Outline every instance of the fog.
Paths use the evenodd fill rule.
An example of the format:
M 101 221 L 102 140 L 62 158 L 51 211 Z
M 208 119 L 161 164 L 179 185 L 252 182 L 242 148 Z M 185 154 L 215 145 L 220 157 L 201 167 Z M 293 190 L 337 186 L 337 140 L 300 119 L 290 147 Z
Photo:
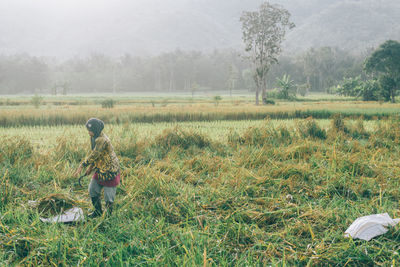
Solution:
M 250 64 L 242 59 L 243 47 L 240 17 L 244 11 L 255 11 L 263 1 L 258 0 L 0 0 L 0 94 L 47 93 L 57 94 L 58 87 L 64 94 L 87 92 L 178 91 L 193 92 L 199 90 L 207 91 L 244 89 L 253 90 Z M 297 26 L 287 33 L 279 63 L 271 69 L 269 76 L 271 88 L 278 77 L 289 74 L 297 84 L 311 83 L 311 90 L 322 91 L 340 83 L 345 77 L 356 77 L 362 74 L 362 62 L 371 51 L 386 40 L 400 40 L 400 0 L 273 0 L 269 2 L 281 5 L 291 13 L 291 20 Z M 307 66 L 306 58 L 312 59 L 312 66 Z M 306 74 L 312 70 L 312 75 Z
M 78 55 L 83 56 L 93 53 L 102 53 L 112 56 L 119 56 L 128 53 L 134 55 L 155 55 L 164 52 L 170 52 L 176 49 L 208 51 L 230 48 L 242 49 L 240 16 L 243 11 L 255 10 L 263 1 L 257 0 L 85 0 L 0 0 L 0 54 L 28 53 L 37 56 L 50 56 L 66 58 Z M 377 45 L 386 39 L 400 39 L 400 27 L 397 22 L 400 21 L 400 1 L 392 0 L 276 0 L 270 2 L 282 5 L 292 14 L 292 19 L 296 24 L 296 28 L 288 33 L 285 47 L 287 51 L 305 50 L 311 47 L 331 46 L 354 51 Z
M 248 1 L 254 4 L 243 4 L 231 10 L 226 14 L 224 10 L 215 10 L 207 14 L 207 6 L 202 6 L 202 1 L 207 5 L 207 1 L 163 0 L 82 0 L 55 1 L 51 0 L 1 0 L 0 5 L 0 53 L 9 54 L 25 52 L 39 56 L 47 56 L 68 57 L 76 55 L 82 55 L 98 52 L 116 56 L 128 53 L 140 55 L 147 54 L 154 54 L 179 48 L 194 50 L 201 50 L 230 47 L 237 47 L 240 43 L 240 27 L 239 20 L 241 7 L 255 8 L 262 1 Z M 225 20 L 224 16 L 229 27 L 225 29 L 223 24 L 213 21 Z M 232 34 L 230 22 L 234 22 L 236 29 Z M 215 18 L 218 12 L 222 12 L 219 19 Z

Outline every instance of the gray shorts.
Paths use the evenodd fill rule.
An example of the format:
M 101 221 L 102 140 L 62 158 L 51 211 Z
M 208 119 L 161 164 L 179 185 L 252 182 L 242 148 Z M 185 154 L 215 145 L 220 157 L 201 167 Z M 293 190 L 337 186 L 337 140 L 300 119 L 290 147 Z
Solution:
M 115 197 L 116 193 L 116 187 L 109 187 L 98 184 L 96 180 L 94 179 L 92 179 L 89 185 L 89 189 L 88 187 L 90 197 L 100 197 L 101 195 L 101 191 L 104 187 L 104 198 L 106 202 L 114 202 Z

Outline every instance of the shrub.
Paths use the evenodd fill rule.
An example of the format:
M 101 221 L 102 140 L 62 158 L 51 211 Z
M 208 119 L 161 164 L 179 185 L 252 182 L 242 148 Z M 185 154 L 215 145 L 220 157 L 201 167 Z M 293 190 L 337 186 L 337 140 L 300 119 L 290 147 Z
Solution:
M 217 96 L 213 96 L 215 97 L 213 98 L 215 106 L 218 106 L 220 101 L 222 100 L 222 97 L 218 95 Z
M 101 104 L 102 108 L 113 108 L 116 103 L 116 101 L 112 99 L 106 99 L 102 101 Z
M 44 100 L 43 96 L 40 96 L 36 94 L 31 98 L 31 103 L 33 104 L 35 108 L 39 108 L 39 107 L 43 102 L 43 98 Z
M 268 104 L 275 105 L 275 101 L 271 99 L 263 98 L 263 104 L 266 105 Z

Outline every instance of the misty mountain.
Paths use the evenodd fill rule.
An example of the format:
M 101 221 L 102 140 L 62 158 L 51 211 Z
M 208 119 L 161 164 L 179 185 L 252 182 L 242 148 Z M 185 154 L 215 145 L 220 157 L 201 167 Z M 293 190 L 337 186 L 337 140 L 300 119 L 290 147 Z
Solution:
M 26 0 L 0 1 L 0 54 L 12 54 L 25 52 L 35 55 L 69 57 L 76 55 L 86 55 L 94 52 L 117 56 L 127 53 L 135 55 L 152 55 L 172 51 L 177 49 L 211 51 L 215 49 L 242 48 L 240 17 L 243 11 L 256 10 L 263 0 L 132 0 L 88 0 L 82 1 L 76 0 L 64 1 L 42 0 L 34 1 Z M 396 22 L 400 21 L 400 2 L 395 0 L 276 0 L 271 2 L 279 4 L 288 9 L 296 26 L 288 35 L 284 46 L 287 52 L 299 52 L 314 46 L 334 46 L 360 53 L 367 48 L 375 47 L 387 39 L 400 39 L 400 27 Z
M 346 50 L 354 52 L 361 52 L 367 49 L 375 47 L 389 39 L 400 40 L 400 26 L 397 21 L 400 21 L 400 1 L 378 0 L 342 0 L 340 1 L 334 1 L 306 17 L 299 23 L 297 23 L 296 29 L 289 33 L 285 44 L 289 50 L 303 50 L 312 46 L 316 47 L 327 46 L 339 47 Z M 294 9 L 292 12 L 296 14 Z

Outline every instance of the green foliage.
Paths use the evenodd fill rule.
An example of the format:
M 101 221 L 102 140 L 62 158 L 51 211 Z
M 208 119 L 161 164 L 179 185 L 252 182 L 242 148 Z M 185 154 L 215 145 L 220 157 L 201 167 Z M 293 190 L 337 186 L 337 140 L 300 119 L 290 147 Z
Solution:
M 41 104 L 42 106 L 44 97 L 36 94 L 31 98 L 31 103 L 33 104 L 35 108 L 39 108 L 40 106 Z
M 378 82 L 381 90 L 380 93 L 382 99 L 386 101 L 390 101 L 391 97 L 392 89 L 396 87 L 396 83 L 394 79 L 392 77 L 385 75 L 381 75 L 379 78 Z
M 213 98 L 215 106 L 218 106 L 220 101 L 222 100 L 222 97 L 218 95 L 214 96 Z
M 262 101 L 263 99 L 263 104 L 266 105 L 275 105 L 275 101 L 271 99 L 267 98 L 263 98 Z
M 278 97 L 282 99 L 290 99 L 295 98 L 296 90 L 295 92 L 296 87 L 293 80 L 291 80 L 290 75 L 285 74 L 282 78 L 277 78 L 277 83 L 280 88 L 279 96 Z
M 384 43 L 375 51 L 374 51 L 370 57 L 366 59 L 364 66 L 366 72 L 371 73 L 377 73 L 391 79 L 390 83 L 388 82 L 384 83 L 384 89 L 388 91 L 390 95 L 392 102 L 395 102 L 395 98 L 396 92 L 400 83 L 400 42 L 389 40 Z
M 102 101 L 101 104 L 102 108 L 113 108 L 115 106 L 116 102 L 114 99 L 106 99 Z
M 338 88 L 338 92 L 340 95 L 347 96 L 351 96 L 356 97 L 354 96 L 359 96 L 360 92 L 360 90 L 359 90 L 362 83 L 361 78 L 359 75 L 358 77 L 354 78 L 347 78 L 343 80 L 342 85 Z
M 380 99 L 381 97 L 381 88 L 378 81 L 374 80 L 368 80 L 364 82 L 363 82 L 360 87 L 359 89 L 363 100 L 366 101 L 376 101 Z
M 361 97 L 363 101 L 376 101 L 382 99 L 387 99 L 387 95 L 383 89 L 382 91 L 382 86 L 380 81 L 376 80 L 372 80 L 362 81 L 360 76 L 359 77 L 345 79 L 340 87 L 338 87 L 338 93 L 345 96 Z

